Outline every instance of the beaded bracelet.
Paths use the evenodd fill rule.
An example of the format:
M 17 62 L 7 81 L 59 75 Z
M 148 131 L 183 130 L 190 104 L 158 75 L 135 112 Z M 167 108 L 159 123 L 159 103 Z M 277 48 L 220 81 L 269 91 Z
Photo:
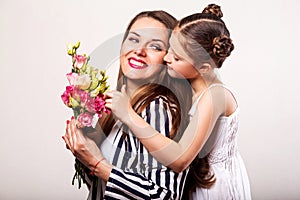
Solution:
M 106 159 L 104 157 L 98 161 L 93 168 L 93 169 L 90 173 L 90 175 L 94 175 L 96 168 L 98 165 L 100 163 L 104 160 Z

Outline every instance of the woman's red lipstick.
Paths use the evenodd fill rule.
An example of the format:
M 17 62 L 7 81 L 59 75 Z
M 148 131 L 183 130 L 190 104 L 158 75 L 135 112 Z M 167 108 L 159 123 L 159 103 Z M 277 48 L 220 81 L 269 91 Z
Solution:
M 132 57 L 128 59 L 128 62 L 129 66 L 135 69 L 142 69 L 148 67 L 148 66 L 143 60 L 136 58 Z

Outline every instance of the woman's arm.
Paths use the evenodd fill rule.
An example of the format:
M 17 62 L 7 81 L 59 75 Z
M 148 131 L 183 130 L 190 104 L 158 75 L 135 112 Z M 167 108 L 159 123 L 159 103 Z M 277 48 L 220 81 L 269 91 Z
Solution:
M 150 172 L 150 174 L 143 175 L 125 171 L 111 165 L 105 159 L 94 168 L 96 163 L 103 158 L 99 149 L 95 149 L 95 144 L 79 130 L 74 126 L 74 120 L 71 120 L 71 122 L 67 129 L 68 135 L 73 136 L 72 141 L 82 141 L 81 144 L 75 142 L 73 146 L 78 146 L 74 148 L 70 148 L 74 155 L 92 171 L 93 171 L 95 175 L 107 182 L 106 186 L 105 197 L 112 197 L 116 198 L 125 197 L 137 199 L 151 199 L 155 198 L 166 199 L 170 199 L 180 195 L 180 189 L 183 183 L 180 179 L 184 180 L 185 175 L 181 174 L 176 175 L 164 166 L 159 167 L 155 167 L 157 162 L 153 159 L 151 162 L 154 168 Z M 158 130 L 164 134 L 169 136 L 169 121 L 170 117 L 159 99 L 157 99 L 150 104 L 145 113 L 145 120 Z M 159 185 L 149 178 L 155 177 L 162 181 Z M 90 152 L 90 150 L 97 150 L 96 152 Z M 71 144 L 68 139 L 66 144 Z M 142 164 L 147 164 L 148 159 Z M 140 152 L 146 152 L 145 148 Z M 137 146 L 143 148 L 142 144 Z M 94 157 L 97 159 L 92 159 Z
M 174 195 L 170 189 L 166 187 L 162 187 L 146 177 L 145 176 L 130 172 L 126 172 L 115 167 L 111 171 L 110 176 L 107 182 L 104 197 L 113 197 L 117 199 L 121 199 L 125 197 L 132 199 L 173 199 L 173 195 Z
M 130 130 L 134 133 L 153 156 L 164 165 L 165 165 L 177 172 L 181 172 L 182 170 L 186 169 L 200 151 L 208 138 L 219 116 L 224 113 L 225 106 L 224 93 L 222 89 L 216 87 L 206 91 L 199 101 L 194 115 L 184 133 L 182 137 L 178 143 L 164 136 L 154 129 L 148 124 L 138 115 L 133 110 L 129 104 L 125 93 L 114 92 L 113 97 L 113 103 L 117 103 L 119 108 L 120 107 L 124 108 L 122 110 L 111 108 L 114 114 L 129 127 Z M 114 102 L 115 95 L 117 101 Z

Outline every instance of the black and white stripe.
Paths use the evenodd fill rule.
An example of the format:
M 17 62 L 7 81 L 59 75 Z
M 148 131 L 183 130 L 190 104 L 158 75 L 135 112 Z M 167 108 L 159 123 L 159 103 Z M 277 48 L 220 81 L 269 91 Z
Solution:
M 180 173 L 176 173 L 169 168 L 164 166 L 151 156 L 151 155 L 138 139 L 129 131 L 124 139 L 122 136 L 122 126 L 119 125 L 120 128 L 112 130 L 111 134 L 114 134 L 113 149 L 111 162 L 115 166 L 111 172 L 109 179 L 106 183 L 105 187 L 99 178 L 97 187 L 91 187 L 88 199 L 171 199 L 181 199 L 184 184 L 187 173 L 187 170 Z M 158 97 L 144 110 L 141 116 L 152 126 L 159 132 L 165 136 L 170 137 L 170 132 L 172 116 L 166 106 L 163 98 Z

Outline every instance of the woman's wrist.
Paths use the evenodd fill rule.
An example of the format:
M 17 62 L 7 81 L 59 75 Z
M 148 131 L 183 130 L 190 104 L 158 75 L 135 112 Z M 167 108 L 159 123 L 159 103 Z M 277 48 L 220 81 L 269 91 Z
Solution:
M 101 158 L 103 159 L 98 160 L 95 164 L 93 168 L 91 170 L 91 174 L 92 174 L 100 178 L 105 181 L 108 181 L 111 171 L 113 167 L 110 163 L 109 164 L 105 158 Z
M 94 175 L 95 171 L 97 167 L 101 162 L 105 160 L 104 156 L 102 159 L 98 160 L 94 166 L 92 168 L 90 174 L 93 175 Z

